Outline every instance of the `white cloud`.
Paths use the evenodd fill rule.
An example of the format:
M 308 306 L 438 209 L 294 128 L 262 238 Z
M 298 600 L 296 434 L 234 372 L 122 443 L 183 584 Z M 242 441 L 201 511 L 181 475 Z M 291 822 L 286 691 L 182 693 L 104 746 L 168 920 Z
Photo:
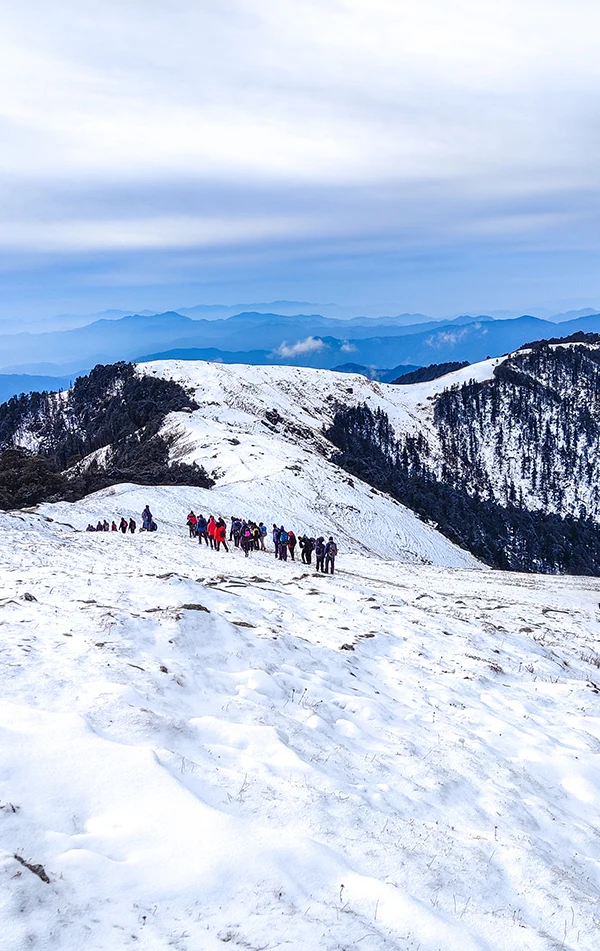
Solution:
M 290 358 L 309 353 L 318 352 L 327 348 L 328 345 L 320 338 L 309 336 L 303 340 L 297 341 L 295 344 L 289 345 L 284 341 L 273 351 L 274 355 L 286 358 Z
M 348 342 L 344 342 L 340 348 L 341 352 L 348 353 L 356 352 L 358 347 Z
M 478 322 L 473 322 L 458 330 L 446 331 L 440 331 L 426 339 L 426 344 L 431 347 L 438 348 L 448 345 L 455 345 L 471 335 L 474 330 L 484 335 L 488 332 L 486 326 Z
M 229 216 L 195 217 L 191 215 L 96 219 L 75 218 L 68 220 L 50 220 L 0 221 L 0 247 L 15 249 L 26 248 L 41 251 L 75 251 L 82 248 L 99 251 L 108 250 L 162 249 L 196 247 L 216 247 L 254 241 L 265 241 L 283 236 L 287 238 L 314 233 L 319 228 L 314 218 L 281 215 L 260 215 L 244 217 Z

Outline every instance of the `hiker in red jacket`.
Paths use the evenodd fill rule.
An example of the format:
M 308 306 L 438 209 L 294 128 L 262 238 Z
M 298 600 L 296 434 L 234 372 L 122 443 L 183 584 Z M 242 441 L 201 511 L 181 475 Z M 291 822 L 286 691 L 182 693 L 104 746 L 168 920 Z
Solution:
M 187 523 L 189 531 L 190 538 L 194 538 L 196 535 L 197 518 L 192 510 L 189 514 L 187 518 Z
M 211 548 L 215 548 L 215 538 L 216 522 L 213 515 L 210 515 L 207 527 L 207 531 Z
M 226 540 L 226 534 L 227 532 L 225 523 L 221 518 L 215 525 L 214 535 L 215 547 L 218 552 L 220 548 L 221 543 L 226 551 L 229 551 Z

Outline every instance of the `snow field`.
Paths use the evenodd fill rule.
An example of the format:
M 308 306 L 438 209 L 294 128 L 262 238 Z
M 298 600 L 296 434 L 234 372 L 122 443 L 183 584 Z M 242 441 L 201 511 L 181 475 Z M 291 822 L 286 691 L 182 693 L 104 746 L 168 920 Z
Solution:
M 175 490 L 117 487 L 75 504 L 43 507 L 43 514 L 0 515 L 2 539 L 0 618 L 0 911 L 4 946 L 13 951 L 28 949 L 274 949 L 413 951 L 596 950 L 598 933 L 600 724 L 598 580 L 524 576 L 388 561 L 342 550 L 335 577 L 318 576 L 298 563 L 279 564 L 271 554 L 215 553 L 184 537 L 186 506 Z M 81 530 L 102 506 L 122 505 L 136 517 L 148 500 L 162 528 L 156 535 L 85 534 Z M 48 873 L 49 884 L 15 860 L 14 853 Z

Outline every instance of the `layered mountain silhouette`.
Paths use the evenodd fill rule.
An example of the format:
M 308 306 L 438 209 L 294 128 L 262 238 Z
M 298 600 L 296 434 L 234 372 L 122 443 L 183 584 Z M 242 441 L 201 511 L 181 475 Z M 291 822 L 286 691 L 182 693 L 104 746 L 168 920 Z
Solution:
M 97 364 L 126 359 L 138 362 L 158 359 L 213 360 L 225 363 L 292 365 L 332 369 L 349 363 L 366 368 L 368 375 L 382 379 L 386 368 L 411 368 L 457 361 L 473 362 L 511 352 L 530 340 L 569 335 L 577 331 L 600 332 L 600 314 L 585 314 L 557 323 L 526 315 L 515 319 L 497 320 L 490 317 L 461 317 L 446 321 L 421 320 L 406 324 L 407 315 L 372 319 L 360 318 L 341 320 L 314 314 L 293 314 L 245 312 L 222 318 L 198 319 L 174 311 L 161 314 L 135 314 L 116 319 L 101 318 L 85 326 L 60 331 L 0 335 L 0 384 L 3 374 L 34 375 L 60 379 L 77 374 Z

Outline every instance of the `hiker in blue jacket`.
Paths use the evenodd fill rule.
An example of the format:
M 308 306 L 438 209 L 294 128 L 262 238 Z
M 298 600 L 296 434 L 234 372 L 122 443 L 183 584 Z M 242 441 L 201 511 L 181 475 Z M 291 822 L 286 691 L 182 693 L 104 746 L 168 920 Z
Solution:
M 207 546 L 209 546 L 209 542 L 207 528 L 208 524 L 206 518 L 202 515 L 197 517 L 196 532 L 198 539 L 200 545 L 203 539 Z
M 288 542 L 289 538 L 288 533 L 282 525 L 279 530 L 279 540 L 278 538 L 279 556 L 280 560 L 287 561 L 288 547 Z
M 273 524 L 272 537 L 274 545 L 275 551 L 275 559 L 279 558 L 279 544 L 280 538 L 279 540 L 280 530 L 274 522 Z
M 261 551 L 265 551 L 264 539 L 267 533 L 267 529 L 265 525 L 260 521 L 258 528 L 259 528 L 260 536 L 259 538 L 260 548 Z

